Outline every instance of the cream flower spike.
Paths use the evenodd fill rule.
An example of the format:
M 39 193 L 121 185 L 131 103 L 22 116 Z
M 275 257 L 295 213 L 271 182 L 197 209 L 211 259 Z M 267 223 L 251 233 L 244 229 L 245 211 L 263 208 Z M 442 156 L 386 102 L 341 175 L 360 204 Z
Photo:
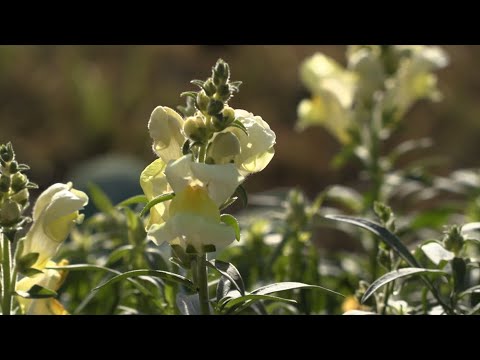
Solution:
M 40 195 L 35 204 L 33 211 L 33 224 L 24 241 L 24 247 L 23 254 L 34 253 L 39 253 L 39 257 L 32 267 L 40 270 L 44 268 L 46 264 L 56 253 L 59 246 L 64 242 L 75 223 L 81 216 L 78 210 L 82 209 L 88 202 L 88 197 L 84 192 L 73 189 L 71 181 L 66 184 L 58 183 L 51 186 Z

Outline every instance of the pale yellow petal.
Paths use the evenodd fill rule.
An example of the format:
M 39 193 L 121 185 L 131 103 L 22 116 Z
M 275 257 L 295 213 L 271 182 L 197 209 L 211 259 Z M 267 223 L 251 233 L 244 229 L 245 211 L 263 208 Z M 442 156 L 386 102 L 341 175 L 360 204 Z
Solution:
M 34 221 L 32 226 L 26 236 L 24 243 L 24 254 L 33 253 L 40 253 L 37 262 L 32 266 L 38 269 L 42 269 L 45 265 L 55 254 L 61 244 L 67 237 L 79 216 L 79 210 L 88 203 L 88 198 L 86 194 L 80 191 L 72 189 L 72 183 L 66 184 L 55 184 L 50 187 L 41 194 L 36 203 L 34 209 Z
M 181 116 L 171 108 L 159 106 L 153 110 L 148 125 L 151 138 L 154 140 L 153 147 L 154 152 L 167 163 L 171 160 L 175 160 L 182 156 L 181 148 L 185 140 L 185 139 L 182 133 L 183 124 L 183 120 Z

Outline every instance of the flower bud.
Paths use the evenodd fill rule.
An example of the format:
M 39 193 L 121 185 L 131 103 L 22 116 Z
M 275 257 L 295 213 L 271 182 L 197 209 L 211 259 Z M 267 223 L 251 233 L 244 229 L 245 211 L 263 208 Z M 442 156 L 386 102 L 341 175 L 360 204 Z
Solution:
M 218 86 L 218 85 L 225 84 L 228 80 L 230 73 L 229 65 L 226 63 L 221 59 L 219 59 L 216 64 L 213 70 L 213 80 L 214 84 Z
M 203 91 L 199 91 L 197 95 L 196 102 L 198 109 L 203 112 L 207 111 L 208 106 L 210 101 L 210 99 L 207 95 L 205 91 L 201 90 Z
M 17 192 L 23 189 L 24 189 L 28 182 L 28 178 L 23 174 L 18 172 L 14 174 L 12 178 L 12 184 L 11 184 L 13 192 Z
M 186 119 L 184 123 L 183 130 L 186 136 L 190 139 L 194 141 L 199 141 L 201 142 L 205 140 L 207 133 L 206 125 L 202 117 L 198 116 L 193 116 Z
M 446 249 L 455 253 L 456 254 L 458 254 L 462 248 L 464 244 L 464 239 L 462 235 L 459 227 L 454 225 L 446 231 L 445 230 L 445 235 L 443 239 L 443 243 L 444 243 Z
M 7 227 L 13 225 L 19 221 L 21 216 L 21 209 L 20 205 L 15 202 L 10 200 L 6 200 L 0 208 L 0 226 L 5 226 Z
M 224 106 L 224 103 L 221 101 L 212 99 L 208 105 L 207 110 L 208 114 L 211 115 L 215 115 L 221 112 Z
M 224 119 L 222 114 L 221 113 L 211 117 L 212 121 L 211 122 L 211 128 L 212 128 L 214 132 L 220 132 L 224 130 L 227 126 L 225 124 Z
M 11 196 L 11 200 L 12 200 L 18 203 L 23 206 L 28 202 L 29 198 L 29 190 L 26 188 L 23 189 L 16 193 Z
M 4 193 L 8 192 L 11 184 L 11 181 L 10 176 L 5 175 L 1 174 L 3 175 L 0 175 L 0 192 L 4 192 Z
M 203 87 L 205 92 L 208 97 L 209 95 L 209 97 L 214 95 L 216 91 L 216 88 L 211 78 L 210 78 L 205 82 Z
M 234 109 L 228 106 L 225 106 L 223 110 L 222 109 L 223 120 L 227 126 L 231 124 L 235 119 L 235 113 Z
M 10 174 L 14 174 L 18 172 L 18 163 L 16 161 L 12 161 L 9 166 L 9 170 Z
M 7 145 L 2 147 L 0 150 L 0 157 L 1 157 L 3 161 L 8 162 L 12 161 L 14 157 L 14 154 L 13 149 L 10 142 Z
M 223 85 L 219 85 L 217 89 L 217 94 L 220 99 L 224 101 L 227 101 L 230 97 L 231 95 L 229 87 L 227 84 L 221 84 Z

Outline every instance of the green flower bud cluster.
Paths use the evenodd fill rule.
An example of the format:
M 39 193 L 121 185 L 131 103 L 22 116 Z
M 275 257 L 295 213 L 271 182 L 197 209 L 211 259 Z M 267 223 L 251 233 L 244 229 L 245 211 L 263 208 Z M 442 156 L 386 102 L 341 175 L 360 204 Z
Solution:
M 15 153 L 10 142 L 5 145 L 0 145 L 0 230 L 12 241 L 15 234 L 29 218 L 24 216 L 23 213 L 29 204 L 29 189 L 38 188 L 36 184 L 30 182 L 27 176 L 22 173 L 30 168 L 27 165 L 18 163 L 15 158 Z
M 446 249 L 453 252 L 456 256 L 462 250 L 465 240 L 461 233 L 460 226 L 454 225 L 444 231 L 443 243 Z
M 192 152 L 195 146 L 213 146 L 212 150 L 218 155 L 223 159 L 230 157 L 239 153 L 239 144 L 238 139 L 231 139 L 236 135 L 228 136 L 214 137 L 214 133 L 219 133 L 232 126 L 246 131 L 241 123 L 235 120 L 235 113 L 234 109 L 228 106 L 228 101 L 232 98 L 234 94 L 238 93 L 242 81 L 230 81 L 230 66 L 220 58 L 212 69 L 212 75 L 204 81 L 200 80 L 192 80 L 191 83 L 199 87 L 199 91 L 190 91 L 182 93 L 181 96 L 187 96 L 187 106 L 178 108 L 183 113 L 186 118 L 183 126 L 183 131 L 187 139 L 183 148 L 184 152 Z M 205 160 L 212 164 L 213 158 L 209 157 Z M 228 154 L 220 154 L 226 147 Z

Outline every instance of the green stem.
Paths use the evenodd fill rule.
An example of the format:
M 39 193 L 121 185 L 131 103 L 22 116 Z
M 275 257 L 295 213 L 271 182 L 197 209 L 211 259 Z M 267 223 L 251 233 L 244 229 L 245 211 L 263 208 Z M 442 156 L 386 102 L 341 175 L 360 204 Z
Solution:
M 208 288 L 208 271 L 206 263 L 207 261 L 206 254 L 200 254 L 196 263 L 197 267 L 196 271 L 197 279 L 197 283 L 196 283 L 199 293 L 199 298 L 201 309 L 201 315 L 210 315 L 209 299 Z
M 381 126 L 381 119 L 372 105 L 371 112 L 371 121 L 368 122 L 366 132 L 363 143 L 368 145 L 369 159 L 366 166 L 371 182 L 371 189 L 366 202 L 366 211 L 368 212 L 372 209 L 375 202 L 381 200 L 381 188 L 383 181 L 383 175 L 380 163 L 380 139 L 378 135 L 378 132 Z M 373 248 L 370 254 L 370 272 L 373 282 L 378 276 L 378 269 L 377 260 L 380 242 L 372 233 L 371 240 L 373 243 Z
M 198 161 L 200 163 L 205 163 L 206 153 L 207 145 L 202 145 L 199 150 Z
M 383 301 L 383 305 L 381 310 L 381 314 L 384 315 L 386 314 L 386 310 L 388 305 L 388 301 L 391 294 L 391 289 L 392 291 L 393 287 L 391 287 L 391 284 L 387 284 L 385 287 Z M 393 282 L 392 283 L 393 285 Z
M 15 263 L 14 266 L 11 279 L 10 288 L 10 293 L 13 294 L 15 293 L 16 283 L 17 283 L 18 271 Z
M 2 269 L 3 273 L 2 275 L 3 281 L 3 288 L 2 311 L 3 315 L 11 315 L 11 293 L 12 295 L 11 288 L 11 265 L 10 242 L 4 234 L 2 247 L 3 257 Z

